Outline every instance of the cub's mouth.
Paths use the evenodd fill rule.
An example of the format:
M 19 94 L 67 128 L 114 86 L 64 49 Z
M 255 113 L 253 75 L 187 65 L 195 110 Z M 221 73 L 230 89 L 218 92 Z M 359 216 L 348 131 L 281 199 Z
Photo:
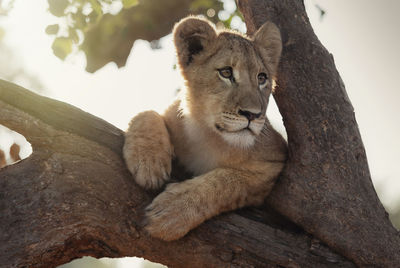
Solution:
M 236 147 L 243 148 L 241 149 L 249 148 L 254 145 L 255 140 L 260 132 L 257 132 L 257 125 L 247 124 L 237 125 L 239 124 L 231 125 L 219 124 L 215 124 L 216 130 L 226 142 Z
M 228 130 L 224 128 L 218 124 L 215 124 L 216 129 L 220 132 L 227 133 L 231 133 L 233 134 L 238 133 L 236 134 L 242 133 L 246 133 L 251 134 L 255 136 L 257 135 L 250 127 L 249 129 L 250 124 L 246 127 L 236 130 Z

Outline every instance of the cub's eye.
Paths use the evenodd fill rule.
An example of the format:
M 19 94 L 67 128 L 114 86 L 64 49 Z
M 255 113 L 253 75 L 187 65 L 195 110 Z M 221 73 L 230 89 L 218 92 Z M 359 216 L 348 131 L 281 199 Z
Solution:
M 258 79 L 258 84 L 260 85 L 264 85 L 266 83 L 268 79 L 267 74 L 263 73 L 259 73 L 257 77 Z
M 233 73 L 232 68 L 228 66 L 229 67 L 223 67 L 225 68 L 218 69 L 219 74 L 224 78 L 231 79 L 233 78 Z

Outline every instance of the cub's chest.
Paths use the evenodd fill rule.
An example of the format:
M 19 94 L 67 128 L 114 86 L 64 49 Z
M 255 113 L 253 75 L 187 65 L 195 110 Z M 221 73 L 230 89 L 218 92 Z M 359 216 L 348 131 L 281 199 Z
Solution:
M 176 155 L 179 160 L 185 167 L 188 171 L 192 172 L 195 176 L 203 174 L 218 167 L 219 158 L 215 151 L 205 142 L 191 139 L 188 139 L 186 145 L 175 151 Z
M 182 130 L 181 134 L 182 134 L 179 144 L 174 144 L 175 150 L 175 154 L 181 164 L 183 164 L 188 171 L 192 172 L 195 176 L 203 174 L 218 167 L 219 163 L 221 163 L 221 156 L 219 148 L 214 148 L 217 146 L 212 146 L 209 135 L 205 135 L 202 129 L 192 122 L 188 120 L 182 124 Z

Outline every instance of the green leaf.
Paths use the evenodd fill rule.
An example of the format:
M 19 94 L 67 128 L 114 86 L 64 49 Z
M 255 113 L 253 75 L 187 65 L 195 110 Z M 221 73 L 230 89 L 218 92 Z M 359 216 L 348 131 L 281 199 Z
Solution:
M 122 0 L 123 7 L 126 9 L 131 7 L 137 5 L 139 1 L 137 0 Z
M 88 17 L 88 22 L 91 23 L 95 23 L 99 21 L 100 21 L 101 16 L 99 16 L 99 14 L 93 10 L 93 11 L 88 14 L 87 19 Z
M 67 7 L 69 3 L 68 0 L 48 0 L 49 8 L 50 13 L 58 17 L 60 17 L 64 15 L 64 12 Z
M 73 42 L 73 43 L 77 44 L 79 41 L 79 37 L 76 30 L 77 29 L 71 28 L 68 29 L 69 37 Z
M 62 60 L 64 60 L 67 56 L 69 54 L 72 52 L 72 41 L 70 38 L 64 37 L 56 37 L 52 45 L 53 52 L 56 56 Z
M 194 0 L 190 5 L 190 10 L 192 11 L 196 11 L 202 9 L 207 9 L 211 8 L 215 5 L 215 1 L 211 0 Z
M 90 3 L 94 12 L 99 16 L 101 16 L 103 14 L 102 7 L 99 1 L 97 0 L 90 0 Z
M 80 9 L 77 10 L 79 11 L 75 13 L 71 13 L 71 18 L 73 22 L 75 28 L 83 30 L 87 25 L 86 16 L 82 14 L 82 10 Z
M 58 24 L 54 24 L 52 25 L 48 25 L 45 30 L 46 34 L 51 35 L 56 35 L 58 33 L 59 29 L 59 25 Z
M 227 20 L 222 21 L 225 27 L 229 29 L 231 28 L 231 22 L 233 18 L 235 15 L 236 14 L 231 14 Z

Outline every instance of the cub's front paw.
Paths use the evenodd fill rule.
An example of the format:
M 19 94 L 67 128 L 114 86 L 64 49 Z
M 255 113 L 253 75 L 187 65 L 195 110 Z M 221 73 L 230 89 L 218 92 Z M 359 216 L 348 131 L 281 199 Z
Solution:
M 157 189 L 162 187 L 165 182 L 169 180 L 169 176 L 171 172 L 171 162 L 173 155 L 173 149 L 166 126 L 161 116 L 151 110 L 140 114 L 133 118 L 127 131 L 125 137 L 125 143 L 123 149 L 123 154 L 128 168 L 134 177 L 136 182 L 145 189 Z
M 162 187 L 164 183 L 170 179 L 171 167 L 171 158 L 168 154 L 163 155 L 162 152 L 155 152 L 153 156 L 151 152 L 147 152 L 145 153 L 139 154 L 133 157 L 134 159 L 128 163 L 128 167 L 131 172 L 132 173 L 137 184 L 146 189 L 156 190 Z
M 195 194 L 184 183 L 174 183 L 169 185 L 165 191 L 156 197 L 153 201 L 146 209 L 145 230 L 152 236 L 167 241 L 176 240 L 182 237 L 192 229 L 201 223 L 204 219 L 200 218 L 201 214 L 198 207 L 201 205 L 195 202 L 196 198 Z

